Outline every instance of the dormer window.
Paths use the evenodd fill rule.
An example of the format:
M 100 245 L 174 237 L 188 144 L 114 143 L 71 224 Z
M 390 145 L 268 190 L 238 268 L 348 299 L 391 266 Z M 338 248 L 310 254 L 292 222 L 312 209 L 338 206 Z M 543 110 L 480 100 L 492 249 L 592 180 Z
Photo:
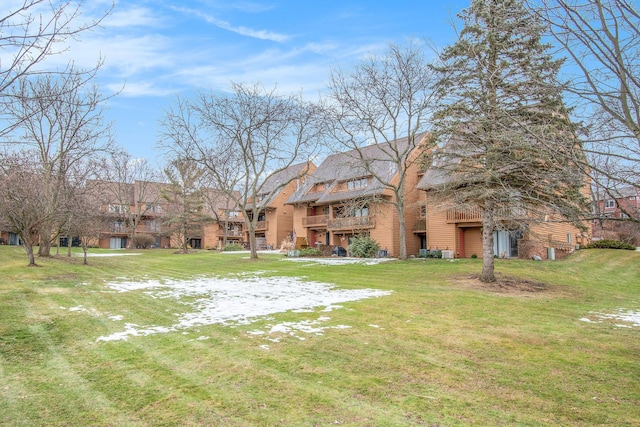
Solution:
M 605 201 L 605 208 L 615 208 L 615 200 L 611 199 L 609 199 Z
M 368 185 L 368 179 L 366 178 L 362 178 L 358 179 L 355 179 L 347 181 L 347 188 L 348 190 L 352 190 L 365 187 Z

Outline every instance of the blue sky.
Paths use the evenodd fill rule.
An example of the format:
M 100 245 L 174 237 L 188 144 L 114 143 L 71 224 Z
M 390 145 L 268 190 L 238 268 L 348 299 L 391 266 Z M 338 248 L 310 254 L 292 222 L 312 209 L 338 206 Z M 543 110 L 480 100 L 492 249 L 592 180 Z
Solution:
M 189 96 L 198 90 L 226 91 L 231 81 L 245 83 L 263 83 L 267 88 L 276 85 L 280 93 L 301 92 L 308 98 L 317 97 L 324 89 L 331 69 L 339 67 L 346 69 L 360 60 L 364 54 L 384 50 L 386 43 L 406 44 L 410 39 L 425 39 L 441 48 L 456 40 L 451 21 L 460 10 L 468 6 L 469 1 L 436 2 L 425 0 L 368 1 L 364 0 L 318 1 L 290 0 L 255 1 L 187 0 L 182 1 L 144 0 L 119 0 L 115 8 L 98 29 L 81 35 L 81 40 L 73 44 L 68 52 L 52 61 L 74 60 L 79 66 L 91 66 L 101 57 L 105 60 L 99 76 L 99 84 L 105 94 L 122 89 L 120 94 L 107 103 L 107 118 L 114 122 L 116 141 L 134 156 L 156 161 L 160 153 L 156 148 L 159 131 L 158 121 L 177 95 Z M 83 5 L 83 13 L 88 17 L 106 7 L 111 1 L 93 0 Z

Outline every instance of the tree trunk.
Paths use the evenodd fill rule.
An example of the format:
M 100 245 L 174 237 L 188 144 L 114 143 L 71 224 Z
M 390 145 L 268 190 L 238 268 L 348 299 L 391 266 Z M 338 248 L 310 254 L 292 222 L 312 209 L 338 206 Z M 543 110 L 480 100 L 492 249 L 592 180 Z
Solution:
M 72 238 L 68 236 L 67 239 L 67 257 L 71 257 L 72 247 Z
M 222 248 L 223 248 L 227 245 L 228 233 L 228 220 L 225 219 L 224 223 L 223 221 L 223 235 Z
M 28 267 L 37 266 L 35 259 L 33 248 L 33 245 L 26 240 L 28 239 L 22 239 L 23 243 L 23 247 L 27 253 L 28 254 L 29 262 Z
M 137 226 L 133 225 L 130 233 L 128 237 L 128 241 L 126 245 L 127 248 L 132 249 L 134 248 L 133 243 L 136 232 L 136 227 Z
M 399 259 L 407 259 L 406 238 L 406 224 L 404 214 L 404 204 L 402 201 L 398 201 L 397 208 L 398 217 L 399 223 Z
M 49 225 L 45 225 L 39 230 L 40 238 L 39 243 L 38 256 L 43 257 L 50 257 L 51 241 L 51 237 L 52 233 Z
M 496 278 L 494 272 L 493 236 L 494 227 L 493 210 L 484 208 L 482 212 L 482 219 L 483 227 L 482 231 L 483 247 L 483 266 L 480 280 L 486 283 L 495 282 Z
M 252 224 L 248 226 L 249 236 L 250 250 L 251 252 L 250 259 L 254 260 L 258 259 L 256 243 L 255 228 L 253 224 Z
M 88 248 L 87 244 L 82 244 L 83 254 L 83 263 L 84 265 L 88 265 Z

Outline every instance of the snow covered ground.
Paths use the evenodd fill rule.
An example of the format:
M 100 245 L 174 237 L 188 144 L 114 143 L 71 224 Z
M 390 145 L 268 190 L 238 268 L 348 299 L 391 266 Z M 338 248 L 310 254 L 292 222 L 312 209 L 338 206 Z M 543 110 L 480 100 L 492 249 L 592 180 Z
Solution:
M 614 326 L 626 328 L 635 327 L 640 327 L 640 311 L 635 311 L 622 308 L 613 313 L 604 313 L 602 312 L 592 313 L 588 316 L 580 319 L 582 321 L 592 323 L 613 322 Z
M 88 252 L 87 255 L 89 257 L 109 257 L 126 256 L 130 256 L 141 255 L 141 253 L 122 252 L 114 253 L 94 253 Z M 74 256 L 82 257 L 85 255 L 81 253 L 78 253 Z
M 107 287 L 114 292 L 143 291 L 152 298 L 172 298 L 178 300 L 191 307 L 191 311 L 177 316 L 176 322 L 170 325 L 143 325 L 124 323 L 124 329 L 107 336 L 98 337 L 97 341 L 125 340 L 130 336 L 140 336 L 177 331 L 188 331 L 203 325 L 218 324 L 229 325 L 250 324 L 274 314 L 290 311 L 314 313 L 318 309 L 324 313 L 340 307 L 340 303 L 390 295 L 391 291 L 371 289 L 337 289 L 333 284 L 309 281 L 302 278 L 280 277 L 268 277 L 263 274 L 240 274 L 229 277 L 203 277 L 190 280 L 178 280 L 130 282 L 125 281 L 108 283 Z M 313 320 L 304 321 L 299 324 L 270 325 L 269 335 L 275 332 L 308 331 L 316 332 L 321 331 L 309 328 L 329 319 L 323 316 Z M 118 313 L 109 313 L 110 318 L 126 322 L 126 316 Z

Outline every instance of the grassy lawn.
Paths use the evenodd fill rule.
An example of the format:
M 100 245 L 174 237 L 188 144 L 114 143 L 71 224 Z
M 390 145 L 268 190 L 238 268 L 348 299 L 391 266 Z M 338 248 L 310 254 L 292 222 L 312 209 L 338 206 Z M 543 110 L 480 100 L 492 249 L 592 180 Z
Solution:
M 317 425 L 388 426 L 424 425 L 429 426 L 640 426 L 640 326 L 602 317 L 622 309 L 640 312 L 640 252 L 605 250 L 582 251 L 563 261 L 496 260 L 498 274 L 514 279 L 514 285 L 490 289 L 479 285 L 472 276 L 480 272 L 481 260 L 421 260 L 391 261 L 375 265 L 323 265 L 286 261 L 279 255 L 265 255 L 253 263 L 243 254 L 221 254 L 203 251 L 181 256 L 168 250 L 143 251 L 137 256 L 91 257 L 89 266 L 82 266 L 80 257 L 37 259 L 41 267 L 29 269 L 23 249 L 0 245 L 0 424 L 10 426 L 58 425 L 131 426 L 313 426 Z M 131 327 L 167 326 L 192 309 L 197 297 L 180 299 L 165 297 L 149 288 L 118 292 L 107 285 L 111 282 L 224 277 L 240 278 L 250 272 L 265 278 L 295 278 L 333 284 L 340 290 L 376 289 L 393 292 L 388 295 L 341 303 L 328 312 L 323 305 L 309 311 L 288 310 L 244 322 L 213 323 L 113 341 L 98 340 Z M 320 332 L 280 330 L 273 326 L 311 321 L 325 328 Z

